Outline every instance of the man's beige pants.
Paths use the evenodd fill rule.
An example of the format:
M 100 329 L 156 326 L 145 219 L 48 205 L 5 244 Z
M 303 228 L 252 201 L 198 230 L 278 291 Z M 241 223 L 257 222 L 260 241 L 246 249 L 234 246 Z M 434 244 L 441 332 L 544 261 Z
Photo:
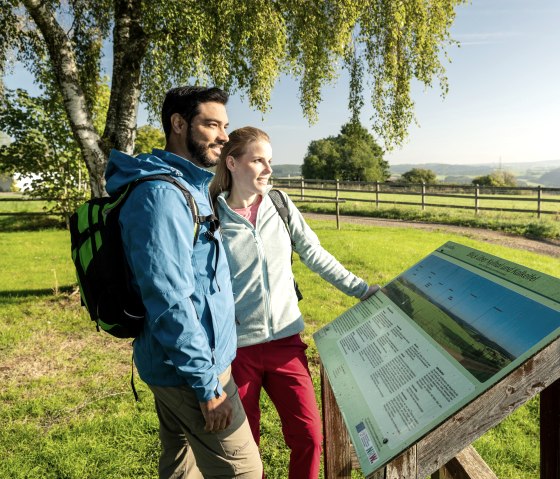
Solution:
M 204 430 L 205 422 L 198 400 L 193 390 L 189 386 L 171 387 L 149 386 L 153 393 L 160 424 L 160 437 L 162 449 L 159 464 L 159 479 L 228 479 L 233 478 L 262 479 L 262 465 L 257 446 L 254 441 L 240 398 L 229 368 L 218 377 L 233 407 L 233 420 L 229 427 L 217 433 L 211 433 Z

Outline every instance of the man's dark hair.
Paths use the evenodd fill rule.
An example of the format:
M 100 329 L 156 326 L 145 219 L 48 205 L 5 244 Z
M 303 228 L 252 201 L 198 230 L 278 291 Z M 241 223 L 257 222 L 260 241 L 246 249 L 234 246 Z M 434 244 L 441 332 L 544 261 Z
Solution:
M 228 100 L 228 94 L 224 91 L 216 87 L 184 86 L 170 89 L 166 94 L 162 107 L 162 126 L 167 140 L 171 130 L 171 116 L 175 113 L 182 115 L 190 126 L 192 120 L 199 112 L 199 107 L 200 103 L 215 102 L 225 105 Z

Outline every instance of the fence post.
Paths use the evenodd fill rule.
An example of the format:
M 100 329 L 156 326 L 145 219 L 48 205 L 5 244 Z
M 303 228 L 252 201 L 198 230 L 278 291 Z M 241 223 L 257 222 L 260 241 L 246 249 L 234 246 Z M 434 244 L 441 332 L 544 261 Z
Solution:
M 542 192 L 542 188 L 540 184 L 537 189 L 538 198 L 537 205 L 537 216 L 540 220 L 541 216 L 541 206 Z
M 541 479 L 554 479 L 560 477 L 560 411 L 558 407 L 560 400 L 560 378 L 542 391 L 540 395 L 540 444 L 541 448 L 540 469 L 540 475 Z
M 345 478 L 350 479 L 352 471 L 352 458 L 348 433 L 339 410 L 325 370 L 321 362 L 320 369 L 321 387 L 323 418 L 323 429 L 324 437 L 323 441 L 324 461 L 324 475 L 325 479 Z
M 300 198 L 301 202 L 302 201 L 304 200 L 305 184 L 305 180 L 303 176 L 301 178 L 300 196 Z
M 379 200 L 380 186 L 379 181 L 376 181 L 375 184 L 375 201 L 376 209 L 380 208 L 379 207 Z
M 426 210 L 425 209 L 425 201 L 426 187 L 425 182 L 422 182 L 422 195 L 421 199 L 422 205 L 422 211 Z
M 478 215 L 479 211 L 479 185 L 477 184 L 475 184 L 475 215 Z
M 336 220 L 337 230 L 340 230 L 340 222 L 339 218 L 340 214 L 339 192 L 339 181 L 337 178 L 336 183 Z

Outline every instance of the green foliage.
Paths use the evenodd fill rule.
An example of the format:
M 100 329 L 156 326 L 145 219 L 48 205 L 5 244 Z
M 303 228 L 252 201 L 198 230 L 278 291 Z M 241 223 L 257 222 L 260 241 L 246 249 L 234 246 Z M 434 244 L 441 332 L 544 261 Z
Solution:
M 102 174 L 110 147 L 132 152 L 138 102 L 142 97 L 155 118 L 165 92 L 169 87 L 190 82 L 215 85 L 246 97 L 252 107 L 266 111 L 276 79 L 282 74 L 290 75 L 299 81 L 300 102 L 304 116 L 312 122 L 316 119 L 322 88 L 333 82 L 344 68 L 350 73 L 350 108 L 355 119 L 363 103 L 364 89 L 371 90 L 372 126 L 386 148 L 402 143 L 414 118 L 409 84 L 415 79 L 430 88 L 436 79 L 445 95 L 447 86 L 442 60 L 451 41 L 449 32 L 455 17 L 455 8 L 467 0 L 432 0 L 428 2 L 395 2 L 391 0 L 332 0 L 317 2 L 304 2 L 296 0 L 264 1 L 207 0 L 175 3 L 162 0 L 133 0 L 129 1 L 89 0 L 37 2 L 29 0 L 2 0 L 0 11 L 0 75 L 4 72 L 11 58 L 24 62 L 40 84 L 45 84 L 45 78 L 55 78 L 69 118 L 91 175 L 94 194 L 102 193 Z M 113 44 L 111 96 L 105 129 L 101 138 L 90 137 L 92 112 L 99 90 L 102 48 L 105 43 Z
M 389 165 L 383 158 L 383 151 L 369 132 L 357 122 L 352 121 L 342 126 L 341 133 L 337 136 L 311 142 L 304 160 L 302 168 L 302 175 L 308 178 L 319 179 L 357 181 L 385 181 L 389 176 Z
M 134 155 L 141 153 L 147 153 L 151 152 L 153 148 L 163 149 L 165 146 L 165 135 L 161 130 L 150 125 L 144 125 L 139 127 L 138 126 L 134 149 Z
M 421 183 L 432 184 L 437 182 L 437 178 L 436 173 L 429 169 L 418 168 L 414 168 L 406 172 L 401 175 L 401 179 L 409 183 Z
M 549 221 L 545 219 L 536 220 L 528 222 L 526 226 L 524 233 L 524 235 L 533 238 L 547 238 L 552 239 L 560 237 L 560 222 L 555 222 Z
M 65 114 L 60 105 L 60 97 L 56 94 L 51 97 L 32 97 L 26 91 L 18 89 L 14 91 L 7 90 L 0 114 L 0 128 L 13 137 L 13 142 L 0 148 L 0 170 L 10 174 L 16 174 L 25 180 L 23 190 L 32 197 L 47 199 L 53 201 L 49 210 L 67 218 L 79 203 L 83 202 L 88 194 L 87 173 L 78 148 L 72 137 Z
M 472 185 L 486 186 L 497 187 L 510 186 L 514 187 L 518 185 L 514 174 L 510 172 L 503 170 L 496 170 L 490 174 L 477 177 L 472 180 Z
M 2 100 L 2 107 L 0 111 L 0 129 L 14 138 L 12 142 L 0 147 L 0 171 L 17 176 L 24 181 L 23 191 L 33 198 L 41 198 L 51 201 L 46 211 L 61 215 L 66 221 L 79 204 L 89 197 L 88 174 L 79 147 L 74 139 L 67 117 L 63 108 L 60 94 L 54 89 L 48 90 L 43 96 L 33 97 L 23 89 L 7 90 Z M 106 84 L 101 87 L 96 102 L 93 106 L 94 125 L 99 133 L 104 127 L 103 120 L 108 101 L 109 90 Z

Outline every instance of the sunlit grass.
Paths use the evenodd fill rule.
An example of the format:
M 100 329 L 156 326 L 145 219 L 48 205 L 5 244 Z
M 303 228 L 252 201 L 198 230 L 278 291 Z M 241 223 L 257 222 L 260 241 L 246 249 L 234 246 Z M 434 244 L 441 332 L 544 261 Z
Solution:
M 116 339 L 96 331 L 94 326 L 80 306 L 78 296 L 63 288 L 74 285 L 74 274 L 70 259 L 69 235 L 63 230 L 0 233 L 0 253 L 4 259 L 0 274 L 0 415 L 0 450 L 4 451 L 0 465 L 0 477 L 22 479 L 156 478 L 159 447 L 157 432 L 158 425 L 149 388 L 136 377 L 141 401 L 135 404 L 129 385 L 131 358 L 130 341 Z M 385 283 L 450 239 L 555 276 L 560 272 L 560 260 L 479 241 L 441 231 L 429 232 L 403 228 L 384 228 L 345 224 L 343 231 L 337 231 L 331 221 L 309 221 L 325 247 L 348 268 L 371 283 Z M 501 479 L 536 477 L 539 459 L 538 440 L 538 398 L 521 408 L 499 426 L 482 437 L 475 445 Z M 313 333 L 355 303 L 355 299 L 347 297 L 312 273 L 296 258 L 294 268 L 304 296 L 300 306 L 306 321 L 304 338 L 309 345 L 308 355 L 318 398 L 319 394 L 318 354 L 312 339 Z M 263 395 L 262 454 L 268 478 L 286 479 L 289 454 L 284 444 L 278 418 L 268 399 Z

